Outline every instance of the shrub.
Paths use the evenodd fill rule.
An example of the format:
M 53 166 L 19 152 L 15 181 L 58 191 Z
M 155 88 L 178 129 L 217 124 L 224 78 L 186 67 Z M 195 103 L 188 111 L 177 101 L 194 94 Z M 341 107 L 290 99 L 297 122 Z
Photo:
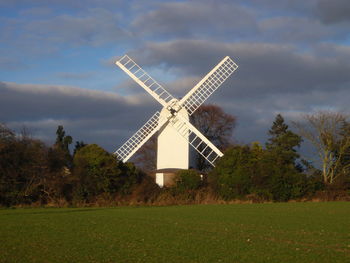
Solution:
M 181 192 L 186 191 L 199 189 L 202 185 L 202 179 L 200 175 L 196 170 L 191 169 L 189 170 L 182 170 L 178 172 L 177 171 L 175 182 L 176 180 L 176 184 L 175 188 Z
M 141 181 L 144 175 L 144 174 L 137 169 L 133 164 L 118 162 L 114 156 L 95 144 L 91 144 L 83 147 L 76 152 L 73 162 L 74 166 L 73 174 L 76 178 L 77 183 L 75 187 L 74 194 L 75 199 L 91 202 L 95 197 L 99 196 L 103 193 L 113 194 L 117 192 L 123 194 L 130 194 L 133 186 Z

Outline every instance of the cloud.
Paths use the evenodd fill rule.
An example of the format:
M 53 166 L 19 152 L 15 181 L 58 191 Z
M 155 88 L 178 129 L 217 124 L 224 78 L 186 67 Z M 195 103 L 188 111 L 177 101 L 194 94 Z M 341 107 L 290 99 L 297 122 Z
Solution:
M 69 0 L 10 0 L 12 1 L 4 0 L 0 0 L 0 6 L 7 8 L 14 8 L 26 10 L 32 10 L 47 8 L 61 9 L 70 10 L 80 10 L 87 9 L 93 7 L 103 7 L 107 9 L 115 8 L 117 7 L 121 8 L 124 5 L 128 5 L 122 0 L 99 0 L 98 2 L 94 0 L 77 0 L 73 1 Z M 129 2 L 131 1 L 126 1 Z
M 28 8 L 21 11 L 19 13 L 20 16 L 28 16 L 39 17 L 52 15 L 53 10 L 51 8 L 47 7 L 34 7 L 32 8 Z
M 275 42 L 294 43 L 307 43 L 319 41 L 336 37 L 340 39 L 345 37 L 344 32 L 333 27 L 326 27 L 318 20 L 307 17 L 296 17 L 281 16 L 277 17 L 266 18 L 259 23 L 259 27 L 263 35 L 263 39 L 270 40 Z
M 231 56 L 240 67 L 234 74 L 207 102 L 221 105 L 225 111 L 238 117 L 236 139 L 245 142 L 265 139 L 267 131 L 277 113 L 281 113 L 289 121 L 303 113 L 331 107 L 337 110 L 347 110 L 350 86 L 350 49 L 346 41 L 349 35 L 348 26 L 348 1 L 314 0 L 303 1 L 287 0 L 260 0 L 210 1 L 156 1 L 146 2 L 105 0 L 97 1 L 59 1 L 29 0 L 25 2 L 18 0 L 0 2 L 4 14 L 0 19 L 1 56 L 0 67 L 4 73 L 2 77 L 10 82 L 0 83 L 0 120 L 18 129 L 23 123 L 46 140 L 53 137 L 57 126 L 62 123 L 75 139 L 98 143 L 111 150 L 133 134 L 160 106 L 140 87 L 122 72 L 115 72 L 115 57 L 110 60 L 103 59 L 98 66 L 113 66 L 113 71 L 108 68 L 93 68 L 97 56 L 105 57 L 127 53 L 153 77 L 175 96 L 183 96 L 226 55 Z M 27 83 L 47 80 L 50 76 L 59 77 L 61 81 L 78 83 L 84 87 L 102 87 L 116 92 L 94 91 L 70 86 L 21 84 L 15 82 Z M 46 54 L 57 55 L 54 60 L 46 58 Z M 116 84 L 116 77 L 123 80 Z M 77 67 L 84 71 L 76 72 Z M 38 79 L 44 75 L 49 77 Z M 30 65 L 30 71 L 25 67 Z
M 184 75 L 204 76 L 208 72 L 218 63 L 220 59 L 227 55 L 231 56 L 237 63 L 240 66 L 235 80 L 236 85 L 242 87 L 237 94 L 248 96 L 254 96 L 259 95 L 263 92 L 269 92 L 278 93 L 287 92 L 292 93 L 313 90 L 327 90 L 331 87 L 334 91 L 339 89 L 350 81 L 350 62 L 345 60 L 350 58 L 349 52 L 345 48 L 342 52 L 338 47 L 338 55 L 335 57 L 323 55 L 324 49 L 334 50 L 334 46 L 323 46 L 323 52 L 318 53 L 316 48 L 313 52 L 307 53 L 300 52 L 295 46 L 289 45 L 257 43 L 228 43 L 209 41 L 187 40 L 176 40 L 160 43 L 149 43 L 143 48 L 134 51 L 133 53 L 141 65 L 146 65 L 156 67 L 160 65 L 164 65 L 176 72 L 180 72 Z
M 347 0 L 319 0 L 317 5 L 316 8 L 316 13 L 322 22 L 326 24 L 330 24 L 350 21 L 350 2 Z
M 236 135 L 239 140 L 247 142 L 257 140 L 265 141 L 267 135 L 266 133 L 273 121 L 276 114 L 285 113 L 288 118 L 293 118 L 301 113 L 312 112 L 322 109 L 346 110 L 350 93 L 350 51 L 349 47 L 332 44 L 320 44 L 308 52 L 301 52 L 296 46 L 290 45 L 258 43 L 231 43 L 197 40 L 175 40 L 159 43 L 148 43 L 144 47 L 129 52 L 141 66 L 158 68 L 163 67 L 167 70 L 178 73 L 178 79 L 166 84 L 165 88 L 178 91 L 184 94 L 218 63 L 220 59 L 227 55 L 231 56 L 239 66 L 238 70 L 206 102 L 222 106 L 226 112 L 237 116 L 238 124 Z
M 253 12 L 249 9 L 241 5 L 237 5 L 231 1 L 221 1 L 219 5 L 214 1 L 191 1 L 189 2 L 172 2 L 159 4 L 155 9 L 150 11 L 145 14 L 138 17 L 133 21 L 133 27 L 143 34 L 157 36 L 179 37 L 190 36 L 210 36 L 221 37 L 219 36 L 232 37 L 225 34 L 235 34 L 235 37 L 243 36 L 256 31 L 257 27 Z
M 95 73 L 93 72 L 77 73 L 65 72 L 61 72 L 56 74 L 59 78 L 73 80 L 77 80 L 88 79 L 95 75 Z
M 148 101 L 139 96 L 121 96 L 115 93 L 89 90 L 75 87 L 43 85 L 8 83 L 0 82 L 0 121 L 8 124 L 11 128 L 18 129 L 24 125 L 34 132 L 34 136 L 43 139 L 48 142 L 52 142 L 57 126 L 63 124 L 69 134 L 73 136 L 75 140 L 84 140 L 89 143 L 93 142 L 98 143 L 107 149 L 112 150 L 133 134 L 153 113 L 159 106 L 154 100 Z
M 45 9 L 32 9 L 21 11 L 27 15 L 15 17 L 5 17 L 1 18 L 1 28 L 0 35 L 5 45 L 11 45 L 21 49 L 24 52 L 31 54 L 48 54 L 58 52 L 67 47 L 71 48 L 84 46 L 89 47 L 97 47 L 110 44 L 117 41 L 122 42 L 129 40 L 132 36 L 125 28 L 121 26 L 121 15 L 104 8 L 91 8 L 82 10 L 72 14 L 68 12 L 64 13 L 55 13 L 49 16 L 47 15 L 34 16 L 30 13 L 42 11 Z
M 272 43 L 276 42 L 306 44 L 333 39 L 346 40 L 349 29 L 345 26 L 330 26 L 331 19 L 342 21 L 348 20 L 348 0 L 317 0 L 301 1 L 285 0 L 277 1 L 273 0 L 261 1 L 256 0 L 248 1 L 222 1 L 218 5 L 216 1 L 206 0 L 205 1 L 171 2 L 166 2 L 156 5 L 144 14 L 136 16 L 131 26 L 137 33 L 149 39 L 156 39 L 161 41 L 182 38 L 228 41 L 248 41 L 252 42 L 261 41 Z
M 23 26 L 25 32 L 38 40 L 48 41 L 54 43 L 73 45 L 87 45 L 96 46 L 105 44 L 117 40 L 121 40 L 127 36 L 127 32 L 125 31 L 118 25 L 119 21 L 119 17 L 114 13 L 104 9 L 98 8 L 90 9 L 85 13 L 74 15 L 63 14 L 49 19 L 35 20 Z

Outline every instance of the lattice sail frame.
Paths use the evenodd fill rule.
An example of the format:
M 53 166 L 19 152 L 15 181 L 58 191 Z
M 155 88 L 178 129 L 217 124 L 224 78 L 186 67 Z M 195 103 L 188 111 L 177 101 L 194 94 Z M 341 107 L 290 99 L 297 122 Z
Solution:
M 121 161 L 127 160 L 139 149 L 141 148 L 143 144 L 157 132 L 157 131 L 168 121 L 160 118 L 160 113 L 158 110 L 141 128 L 114 153 L 116 156 L 118 160 L 123 160 Z
M 186 96 L 181 99 L 179 104 L 185 107 L 191 116 L 213 93 L 238 67 L 238 66 L 231 58 L 227 56 L 195 86 Z
M 192 147 L 208 161 L 211 165 L 215 166 L 214 163 L 217 158 L 223 156 L 223 153 L 214 145 L 178 112 L 182 107 L 185 107 L 189 115 L 192 115 L 208 98 L 239 66 L 227 56 L 179 101 L 179 102 L 134 61 L 129 56 L 125 55 L 115 63 L 141 86 L 164 107 L 167 107 L 169 111 L 174 111 L 178 114 L 168 116 L 167 119 L 160 119 L 160 114 L 158 110 L 133 136 L 118 149 L 115 154 L 119 160 L 126 161 L 150 138 L 169 121 L 172 127 L 176 129 L 182 137 L 186 139 Z
M 180 114 L 179 114 L 169 122 L 170 124 L 184 139 L 188 140 L 189 144 L 200 154 L 213 166 L 215 167 L 214 163 L 218 157 L 223 156 L 223 153 L 214 145 L 203 135 L 189 122 Z
M 135 62 L 128 56 L 124 55 L 121 59 L 116 62 L 117 65 L 133 79 L 149 93 L 153 97 L 161 104 L 165 107 L 170 101 L 175 98 L 167 91 L 156 81 L 145 71 Z

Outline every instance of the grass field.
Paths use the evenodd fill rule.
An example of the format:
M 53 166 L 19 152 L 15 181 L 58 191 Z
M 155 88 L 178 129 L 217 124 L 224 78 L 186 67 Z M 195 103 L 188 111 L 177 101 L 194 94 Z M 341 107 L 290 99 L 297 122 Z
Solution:
M 265 204 L 204 205 L 186 206 L 156 207 L 79 208 L 13 209 L 0 209 L 0 262 L 203 262 L 333 262 L 350 262 L 350 203 L 342 202 L 330 202 L 328 203 L 287 203 Z

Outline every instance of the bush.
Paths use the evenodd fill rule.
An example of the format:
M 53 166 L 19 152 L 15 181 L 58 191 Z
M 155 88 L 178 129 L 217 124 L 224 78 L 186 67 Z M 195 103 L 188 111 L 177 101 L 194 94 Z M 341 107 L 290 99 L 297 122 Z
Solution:
M 161 190 L 159 186 L 155 183 L 154 179 L 150 176 L 146 176 L 142 179 L 141 183 L 136 185 L 134 190 L 133 190 L 131 199 L 136 202 L 139 203 L 139 202 L 144 203 L 151 203 L 155 201 L 160 193 Z
M 249 194 L 249 190 L 252 185 L 251 179 L 255 169 L 254 159 L 253 158 L 249 147 L 245 146 L 235 146 L 230 148 L 226 151 L 224 156 L 220 159 L 215 168 L 209 175 L 209 182 L 214 189 L 219 195 L 219 196 L 225 200 L 230 200 Z
M 202 179 L 200 175 L 196 170 L 191 169 L 189 170 L 182 170 L 178 172 L 177 171 L 175 182 L 176 180 L 176 184 L 175 188 L 181 192 L 195 190 L 199 189 L 202 185 Z
M 116 194 L 114 193 L 130 194 L 133 186 L 141 181 L 144 175 L 131 163 L 126 163 L 118 162 L 114 156 L 95 144 L 91 144 L 83 147 L 76 152 L 73 162 L 74 166 L 73 173 L 76 179 L 77 184 L 75 185 L 74 194 L 75 199 L 82 200 L 89 202 L 93 201 L 95 198 L 103 193 Z

